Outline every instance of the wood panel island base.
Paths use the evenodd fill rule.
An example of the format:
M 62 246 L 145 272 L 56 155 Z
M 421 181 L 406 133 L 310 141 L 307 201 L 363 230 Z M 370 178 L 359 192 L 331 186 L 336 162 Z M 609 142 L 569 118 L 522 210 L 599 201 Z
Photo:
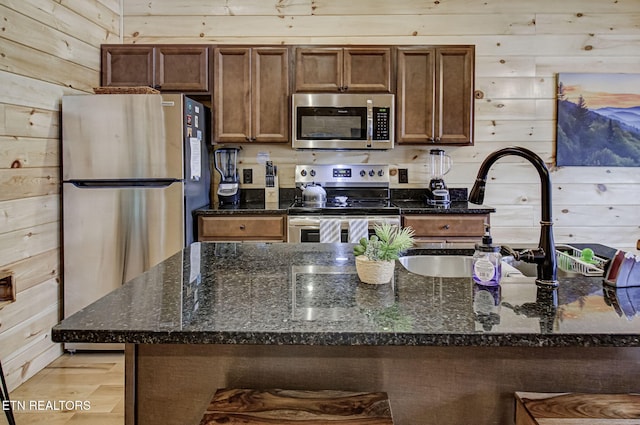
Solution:
M 388 393 L 395 425 L 457 425 L 461 424 L 490 425 L 514 423 L 514 393 L 520 390 L 543 392 L 571 391 L 576 392 L 624 393 L 639 391 L 640 348 L 586 347 L 575 348 L 565 347 L 433 347 L 307 346 L 201 345 L 149 344 L 126 347 L 127 366 L 134 374 L 127 374 L 127 424 L 197 424 L 216 390 L 220 388 L 282 388 L 304 390 L 337 389 L 351 391 L 383 391 Z
M 224 388 L 387 392 L 395 425 L 513 425 L 515 391 L 538 392 L 640 393 L 640 315 L 628 313 L 626 288 L 603 288 L 602 278 L 584 277 L 561 278 L 557 289 L 537 288 L 530 277 L 504 276 L 499 287 L 476 286 L 470 277 L 445 278 L 412 274 L 397 261 L 392 282 L 384 285 L 365 285 L 358 280 L 352 244 L 200 243 L 190 246 L 55 326 L 51 337 L 57 342 L 125 343 L 126 425 L 197 425 L 216 389 Z M 462 250 L 438 246 L 413 248 L 407 255 L 462 255 Z

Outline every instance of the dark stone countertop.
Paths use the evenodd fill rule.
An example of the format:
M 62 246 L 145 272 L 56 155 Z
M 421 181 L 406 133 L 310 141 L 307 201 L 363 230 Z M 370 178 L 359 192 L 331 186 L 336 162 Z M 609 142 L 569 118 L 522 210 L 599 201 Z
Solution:
M 279 202 L 277 205 L 273 204 L 265 204 L 264 201 L 257 200 L 255 201 L 241 202 L 240 204 L 234 205 L 212 205 L 195 210 L 195 216 L 215 216 L 238 215 L 268 215 L 287 214 L 287 211 L 293 202 L 289 200 Z
M 420 200 L 412 200 L 396 199 L 391 202 L 400 208 L 400 212 L 405 215 L 410 214 L 426 214 L 430 215 L 453 214 L 486 214 L 496 212 L 495 208 L 489 206 L 472 204 L 466 201 L 453 201 L 448 205 L 444 206 L 438 205 L 429 205 L 425 202 Z
M 446 206 L 428 205 L 424 201 L 414 200 L 393 200 L 392 203 L 400 209 L 400 214 L 427 214 L 432 215 L 439 214 L 486 214 L 495 212 L 495 208 L 489 206 L 472 204 L 465 201 L 455 201 Z M 237 215 L 265 215 L 286 214 L 293 201 L 281 201 L 278 205 L 266 204 L 262 201 L 254 201 L 252 202 L 243 202 L 237 205 L 226 205 L 222 206 L 214 205 L 207 207 L 200 208 L 195 211 L 195 216 L 214 216 Z
M 397 261 L 393 283 L 377 286 L 360 283 L 355 270 L 351 244 L 339 244 L 196 243 L 55 326 L 51 334 L 55 342 L 102 342 L 208 344 L 472 346 L 640 346 L 640 318 L 637 288 L 614 289 L 603 286 L 602 277 L 562 278 L 556 291 L 538 289 L 531 278 L 504 277 L 499 289 L 486 290 L 473 284 L 471 278 L 433 278 L 410 273 Z M 412 253 L 439 253 L 424 247 Z M 498 300 L 498 306 L 492 307 L 493 300 Z M 448 249 L 444 253 L 462 252 Z

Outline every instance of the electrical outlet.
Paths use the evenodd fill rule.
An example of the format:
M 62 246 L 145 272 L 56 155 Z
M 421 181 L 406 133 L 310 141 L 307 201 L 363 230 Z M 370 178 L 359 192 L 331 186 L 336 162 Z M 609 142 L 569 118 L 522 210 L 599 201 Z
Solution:
M 7 301 L 12 302 L 16 300 L 16 296 L 14 280 L 13 273 L 10 272 L 0 271 L 0 302 Z
M 408 169 L 404 168 L 399 168 L 398 171 L 398 183 L 403 183 L 407 184 L 408 182 Z
M 254 171 L 250 168 L 248 169 L 243 169 L 243 184 L 252 184 L 253 182 L 253 175 L 252 171 Z

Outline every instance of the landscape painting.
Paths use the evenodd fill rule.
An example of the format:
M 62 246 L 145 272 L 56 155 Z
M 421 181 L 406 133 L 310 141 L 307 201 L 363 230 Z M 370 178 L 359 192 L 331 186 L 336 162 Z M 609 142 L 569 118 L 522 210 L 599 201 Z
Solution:
M 610 166 L 633 167 L 640 166 L 640 74 L 621 74 L 559 73 L 558 78 L 558 93 L 556 158 L 557 166 Z

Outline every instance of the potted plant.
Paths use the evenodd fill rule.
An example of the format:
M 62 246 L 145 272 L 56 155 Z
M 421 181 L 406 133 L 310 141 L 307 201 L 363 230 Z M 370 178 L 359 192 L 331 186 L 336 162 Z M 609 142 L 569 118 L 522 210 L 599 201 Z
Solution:
M 353 251 L 356 257 L 356 269 L 359 277 L 362 282 L 372 284 L 382 284 L 387 283 L 391 280 L 395 266 L 395 260 L 398 259 L 402 252 L 413 246 L 414 238 L 413 240 L 414 230 L 410 227 L 401 228 L 398 226 L 385 223 L 373 226 L 375 234 L 370 236 L 370 239 L 362 238 L 359 243 L 354 247 Z

